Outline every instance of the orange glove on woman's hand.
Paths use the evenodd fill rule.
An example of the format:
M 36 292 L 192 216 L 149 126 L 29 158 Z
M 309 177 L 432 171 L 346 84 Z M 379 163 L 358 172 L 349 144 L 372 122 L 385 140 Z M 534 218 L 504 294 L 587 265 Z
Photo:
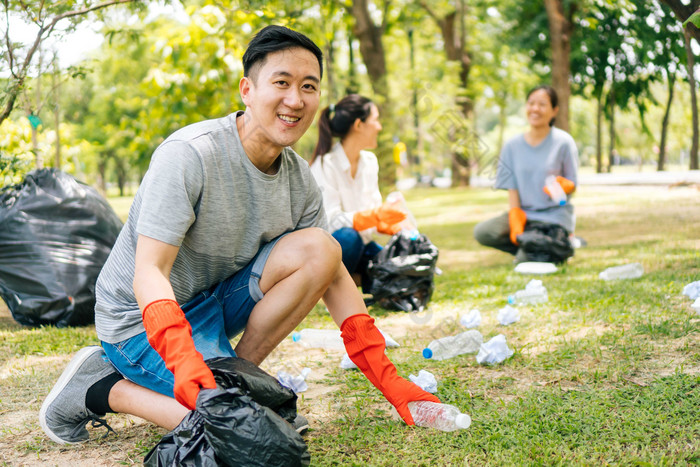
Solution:
M 523 233 L 525 226 L 527 217 L 525 212 L 521 208 L 517 207 L 510 208 L 509 215 L 510 239 L 513 244 L 518 245 L 517 236 Z
M 358 231 L 365 230 L 369 228 L 376 227 L 380 222 L 391 225 L 399 223 L 406 218 L 406 213 L 386 203 L 376 208 L 355 213 L 353 220 L 353 228 Z
M 562 189 L 567 195 L 572 193 L 575 189 L 575 185 L 573 181 L 567 179 L 561 176 L 556 176 L 556 180 L 562 188 Z M 545 193 L 551 197 L 552 196 L 548 188 L 545 186 L 543 189 Z
M 397 233 L 401 230 L 401 227 L 399 223 L 391 225 L 381 222 L 379 222 L 377 226 L 377 231 L 380 233 L 389 235 L 393 235 Z
M 410 401 L 425 400 L 435 402 L 441 402 L 437 397 L 425 391 L 415 384 L 402 378 L 398 375 L 395 367 L 384 353 L 386 342 L 383 336 L 374 324 L 374 319 L 367 314 L 361 313 L 349 317 L 341 324 L 342 337 L 349 357 L 358 367 L 374 386 L 378 388 L 395 408 L 404 421 L 409 425 L 415 425 L 407 405 Z
M 174 300 L 164 299 L 152 302 L 146 306 L 143 312 L 143 322 L 149 343 L 165 361 L 166 366 L 174 375 L 175 380 L 174 389 L 175 399 L 190 410 L 195 410 L 197 397 L 201 388 L 216 389 L 216 384 L 213 374 L 204 362 L 202 355 L 196 350 L 192 336 L 192 329 L 182 310 Z

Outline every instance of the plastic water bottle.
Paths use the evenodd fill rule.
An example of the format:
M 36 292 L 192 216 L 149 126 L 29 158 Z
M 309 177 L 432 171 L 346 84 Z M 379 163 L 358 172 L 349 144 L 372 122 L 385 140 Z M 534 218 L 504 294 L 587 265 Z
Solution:
M 561 206 L 565 205 L 567 201 L 567 196 L 559 183 L 554 175 L 548 175 L 545 180 L 545 186 L 548 190 L 550 194 L 551 199 L 556 203 Z
M 511 305 L 528 305 L 548 302 L 548 294 L 546 289 L 539 280 L 532 280 L 527 285 L 525 289 L 518 291 L 514 294 L 508 297 L 508 303 Z
M 340 330 L 322 329 L 317 329 L 305 328 L 298 332 L 294 332 L 292 335 L 292 340 L 301 344 L 306 347 L 312 348 L 331 349 L 343 350 L 345 347 L 342 339 Z
M 548 302 L 548 296 L 547 291 L 541 280 L 534 279 L 529 281 L 525 288 L 516 292 L 508 297 L 508 303 L 511 305 L 528 305 Z
M 483 342 L 483 336 L 478 330 L 469 330 L 453 336 L 449 336 L 434 340 L 422 352 L 423 357 L 427 359 L 440 360 L 448 359 L 466 353 L 474 353 L 478 352 Z
M 607 268 L 599 274 L 599 278 L 605 280 L 627 279 L 640 278 L 644 273 L 644 267 L 639 263 L 630 263 L 625 265 Z
M 395 191 L 386 196 L 386 202 L 392 205 L 396 208 L 406 213 L 406 218 L 399 224 L 402 230 L 409 238 L 414 240 L 418 238 L 419 234 L 417 227 L 417 223 L 415 218 L 408 208 L 407 204 L 404 197 L 401 192 Z
M 434 428 L 440 430 L 449 432 L 459 429 L 465 429 L 469 427 L 471 423 L 471 417 L 467 414 L 461 413 L 459 409 L 453 405 L 438 403 L 427 401 L 414 401 L 408 403 L 408 408 L 416 425 L 422 427 Z

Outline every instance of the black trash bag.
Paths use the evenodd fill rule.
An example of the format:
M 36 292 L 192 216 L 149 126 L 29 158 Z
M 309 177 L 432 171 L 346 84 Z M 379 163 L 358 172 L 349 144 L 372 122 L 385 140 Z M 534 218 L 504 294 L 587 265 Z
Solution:
M 198 397 L 196 410 L 189 413 L 175 429 L 163 437 L 159 443 L 146 455 L 143 463 L 147 466 L 307 466 L 310 462 L 310 456 L 303 438 L 291 425 L 296 415 L 296 394 L 291 390 L 280 385 L 277 380 L 250 362 L 239 358 L 217 358 L 206 361 L 207 365 L 211 368 L 217 383 L 217 389 L 203 389 Z
M 369 263 L 368 272 L 371 282 L 370 292 L 373 297 L 366 303 L 371 304 L 375 303 L 388 310 L 400 310 L 408 312 L 417 312 L 422 310 L 430 300 L 434 287 L 434 277 L 438 255 L 438 250 L 424 234 L 413 238 L 403 231 L 394 235 L 383 249 Z
M 525 254 L 528 261 L 541 262 L 550 262 L 559 264 L 564 262 L 570 257 L 574 256 L 574 250 L 569 239 L 569 234 L 561 225 L 539 222 L 529 222 L 524 232 L 517 237 L 520 247 Z
M 27 326 L 54 325 L 60 327 L 90 324 L 94 322 L 95 283 L 121 228 L 122 223 L 105 199 L 94 189 L 77 181 L 70 175 L 55 169 L 41 169 L 30 172 L 20 184 L 5 188 L 0 193 L 0 296 L 6 303 L 16 321 Z

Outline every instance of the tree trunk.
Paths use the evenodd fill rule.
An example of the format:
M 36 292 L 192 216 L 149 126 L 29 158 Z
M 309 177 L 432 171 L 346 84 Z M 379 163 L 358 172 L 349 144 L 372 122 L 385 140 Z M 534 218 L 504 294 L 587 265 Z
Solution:
M 354 19 L 353 34 L 360 42 L 360 52 L 369 77 L 370 82 L 374 92 L 373 100 L 377 106 L 380 114 L 385 116 L 385 131 L 380 134 L 377 154 L 379 165 L 380 186 L 394 185 L 396 177 L 391 140 L 391 135 L 395 134 L 395 123 L 390 119 L 393 115 L 388 83 L 385 54 L 382 37 L 386 27 L 387 16 L 385 10 L 381 27 L 375 24 L 369 12 L 368 5 L 368 0 L 353 0 L 351 9 Z M 388 0 L 386 0 L 384 5 L 388 7 Z
M 682 23 L 686 21 L 694 12 L 700 8 L 700 0 L 692 0 L 686 4 L 681 0 L 659 0 L 660 2 L 669 6 L 674 13 L 677 19 Z M 693 37 L 700 43 L 700 30 L 694 24 L 689 24 L 685 27 L 691 35 Z
M 353 0 L 352 11 L 355 21 L 353 32 L 360 42 L 360 51 L 370 79 L 373 90 L 376 96 L 384 102 L 377 102 L 379 107 L 386 108 L 389 103 L 389 97 L 385 55 L 382 39 L 383 28 L 374 24 L 369 12 L 367 0 Z
M 568 132 L 569 128 L 569 109 L 570 87 L 569 83 L 570 71 L 571 36 L 573 31 L 572 17 L 575 6 L 573 2 L 569 7 L 569 12 L 564 12 L 563 0 L 544 0 L 549 22 L 550 37 L 552 53 L 552 87 L 556 90 L 559 100 L 559 110 L 556 122 L 556 126 Z
M 415 151 L 409 150 L 409 160 L 414 158 L 413 162 L 417 165 L 416 171 L 420 171 L 420 165 L 423 158 L 423 140 L 420 123 L 420 114 L 418 108 L 418 92 L 415 80 L 412 80 L 411 84 L 412 90 L 412 95 L 411 110 L 413 114 L 413 125 L 416 137 Z M 415 76 L 415 53 L 414 32 L 413 28 L 408 29 L 409 51 L 411 76 Z
M 359 88 L 357 81 L 355 64 L 354 51 L 354 41 L 353 37 L 350 33 L 348 37 L 349 57 L 349 62 L 348 81 L 348 85 L 346 88 L 346 94 L 357 93 Z
M 43 49 L 39 47 L 39 60 L 37 70 L 35 95 L 36 103 L 36 115 L 39 115 L 42 105 L 41 82 L 43 59 Z M 32 148 L 35 158 L 35 164 L 37 169 L 44 169 L 44 159 L 42 154 L 38 147 L 38 128 L 35 128 L 32 124 Z
M 55 151 L 54 166 L 57 170 L 61 170 L 61 153 L 60 130 L 60 106 L 59 102 L 60 90 L 60 83 L 57 57 L 54 55 L 52 80 L 52 84 L 54 96 L 54 114 L 55 136 Z
M 127 174 L 126 165 L 125 161 L 117 157 L 113 157 L 115 171 L 117 178 L 117 183 L 119 191 L 119 196 L 125 196 L 125 188 L 127 180 Z
M 466 95 L 472 63 L 471 55 L 466 48 L 466 26 L 464 22 L 466 14 L 465 0 L 459 0 L 457 8 L 443 17 L 438 16 L 432 9 L 428 2 L 420 1 L 421 5 L 436 22 L 441 30 L 447 59 L 458 62 L 460 66 L 459 78 L 461 87 L 465 95 L 458 97 L 456 102 L 460 109 L 463 117 L 467 122 L 473 115 L 473 103 Z M 454 150 L 452 156 L 452 186 L 468 186 L 470 182 L 471 168 L 474 157 L 469 152 L 470 148 L 465 147 L 461 154 Z M 472 135 L 455 135 L 450 141 L 471 141 Z M 459 20 L 459 28 L 456 21 Z M 468 128 L 465 124 L 463 128 Z
M 600 90 L 597 96 L 597 104 L 596 127 L 596 173 L 602 173 L 603 169 L 602 160 L 602 132 L 603 102 L 602 104 L 603 87 L 601 86 Z
M 616 153 L 615 146 L 615 105 L 616 107 L 615 98 L 615 91 L 614 80 L 610 88 L 609 98 L 610 113 L 609 126 L 609 153 L 608 168 L 607 172 L 610 173 L 611 172 Z
M 107 183 L 106 179 L 107 163 L 107 155 L 103 154 L 98 157 L 98 161 L 97 165 L 98 173 L 98 178 L 97 185 L 102 195 L 105 196 L 107 195 Z
M 668 77 L 668 96 L 667 103 L 663 119 L 662 120 L 660 143 L 657 167 L 657 171 L 662 171 L 665 169 L 666 149 L 666 142 L 669 119 L 672 101 L 674 96 L 675 74 L 669 72 Z
M 326 64 L 325 66 L 326 70 L 327 94 L 327 101 L 329 105 L 335 103 L 334 80 L 333 70 L 334 56 L 333 40 L 332 39 L 327 42 L 326 47 L 326 52 L 325 56 L 326 60 Z
M 503 146 L 507 116 L 507 96 L 504 92 L 503 98 L 499 104 L 499 126 L 497 144 L 497 149 L 496 154 L 500 154 Z
M 688 27 L 684 28 L 685 45 L 687 56 L 688 82 L 689 81 L 691 96 L 692 126 L 692 141 L 690 153 L 690 164 L 689 168 L 692 170 L 696 170 L 699 168 L 698 161 L 699 137 L 697 96 L 696 87 L 696 82 L 694 72 L 694 55 L 691 46 L 691 33 Z

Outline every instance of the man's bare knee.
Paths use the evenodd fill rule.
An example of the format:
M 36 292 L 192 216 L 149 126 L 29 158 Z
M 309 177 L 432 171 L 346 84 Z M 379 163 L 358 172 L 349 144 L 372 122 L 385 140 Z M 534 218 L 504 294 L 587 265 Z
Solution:
M 342 261 L 342 251 L 340 246 L 330 233 L 320 228 L 309 228 L 300 231 L 299 243 L 297 246 L 302 256 L 301 260 L 305 263 L 318 267 L 336 269 Z

